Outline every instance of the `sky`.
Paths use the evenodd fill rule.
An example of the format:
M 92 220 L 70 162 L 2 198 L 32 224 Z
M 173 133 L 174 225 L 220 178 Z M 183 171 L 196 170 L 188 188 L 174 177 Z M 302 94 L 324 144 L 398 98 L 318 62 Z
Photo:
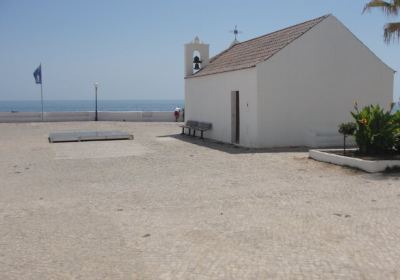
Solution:
M 214 55 L 227 48 L 233 40 L 233 34 L 229 32 L 236 24 L 243 33 L 239 36 L 240 42 L 310 19 L 331 13 L 346 25 L 353 33 L 394 70 L 400 70 L 400 43 L 396 42 L 388 45 L 383 42 L 383 25 L 389 21 L 400 21 L 400 18 L 388 18 L 379 10 L 362 14 L 365 0 L 297 0 L 285 1 L 255 0 L 204 0 L 200 1 L 184 0 L 108 1 L 98 0 L 0 0 L 0 100 L 33 100 L 40 99 L 40 86 L 34 83 L 33 72 L 38 65 L 42 63 L 44 97 L 48 100 L 82 100 L 94 99 L 94 81 L 99 83 L 99 99 L 183 99 L 184 91 L 184 66 L 183 45 L 191 41 L 197 35 L 203 41 L 210 44 L 210 54 Z M 395 83 L 395 102 L 400 98 L 400 74 L 396 74 Z

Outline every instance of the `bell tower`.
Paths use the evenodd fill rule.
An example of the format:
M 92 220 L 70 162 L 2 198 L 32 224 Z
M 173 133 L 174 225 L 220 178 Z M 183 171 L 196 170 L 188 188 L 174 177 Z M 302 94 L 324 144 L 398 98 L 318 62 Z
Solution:
M 192 75 L 204 67 L 209 63 L 209 44 L 205 44 L 201 42 L 197 35 L 193 41 L 185 45 L 185 77 Z

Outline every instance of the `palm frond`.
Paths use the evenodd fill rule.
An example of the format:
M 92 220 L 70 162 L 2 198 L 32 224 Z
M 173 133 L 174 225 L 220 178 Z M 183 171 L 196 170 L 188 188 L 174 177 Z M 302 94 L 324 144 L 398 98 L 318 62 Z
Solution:
M 398 15 L 398 12 L 400 8 L 400 0 L 392 0 L 391 2 L 387 1 L 379 0 L 371 0 L 371 1 L 367 3 L 364 7 L 363 12 L 364 13 L 372 8 L 381 8 L 385 14 L 390 15 Z
M 384 39 L 386 43 L 389 43 L 397 38 L 397 40 L 400 40 L 400 22 L 395 22 L 393 23 L 389 23 L 385 25 L 384 32 Z

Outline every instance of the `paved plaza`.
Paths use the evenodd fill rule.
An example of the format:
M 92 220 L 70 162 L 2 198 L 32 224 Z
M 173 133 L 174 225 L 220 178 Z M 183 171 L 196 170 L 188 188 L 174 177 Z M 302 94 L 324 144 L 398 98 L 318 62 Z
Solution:
M 200 280 L 214 279 L 400 279 L 400 174 L 369 174 L 308 159 L 305 149 L 252 150 L 181 135 L 177 123 L 81 122 L 59 123 L 0 124 L 0 280 L 49 279 L 164 279 Z M 47 138 L 49 133 L 79 130 L 119 130 L 133 133 L 135 140 L 49 144 Z

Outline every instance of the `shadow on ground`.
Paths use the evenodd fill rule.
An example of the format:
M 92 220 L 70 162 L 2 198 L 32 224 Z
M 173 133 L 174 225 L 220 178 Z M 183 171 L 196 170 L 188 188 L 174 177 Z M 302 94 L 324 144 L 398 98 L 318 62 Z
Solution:
M 301 153 L 308 152 L 309 149 L 306 147 L 296 147 L 274 148 L 247 148 L 221 142 L 209 139 L 201 139 L 197 137 L 187 135 L 177 134 L 172 134 L 170 135 L 161 135 L 156 137 L 161 138 L 172 138 L 189 143 L 200 146 L 205 147 L 232 154 L 260 153 L 285 153 L 290 152 L 294 153 L 296 152 Z
M 380 181 L 378 180 L 388 180 L 386 179 L 400 180 L 400 170 L 396 169 L 397 170 L 392 170 L 381 173 L 379 173 L 367 174 L 368 179 Z
M 247 148 L 221 142 L 209 139 L 201 139 L 197 137 L 179 134 L 173 134 L 169 135 L 161 135 L 156 137 L 161 138 L 172 138 L 199 146 L 208 148 L 231 154 L 239 154 L 262 153 L 305 153 L 309 151 L 309 148 L 305 147 L 295 147 L 273 148 Z M 342 167 L 351 170 L 357 174 L 364 174 L 369 178 L 373 180 L 385 180 L 389 179 L 400 180 L 400 170 L 398 169 L 392 170 L 387 172 L 374 174 L 369 174 L 364 172 L 357 169 L 353 169 L 348 167 Z

